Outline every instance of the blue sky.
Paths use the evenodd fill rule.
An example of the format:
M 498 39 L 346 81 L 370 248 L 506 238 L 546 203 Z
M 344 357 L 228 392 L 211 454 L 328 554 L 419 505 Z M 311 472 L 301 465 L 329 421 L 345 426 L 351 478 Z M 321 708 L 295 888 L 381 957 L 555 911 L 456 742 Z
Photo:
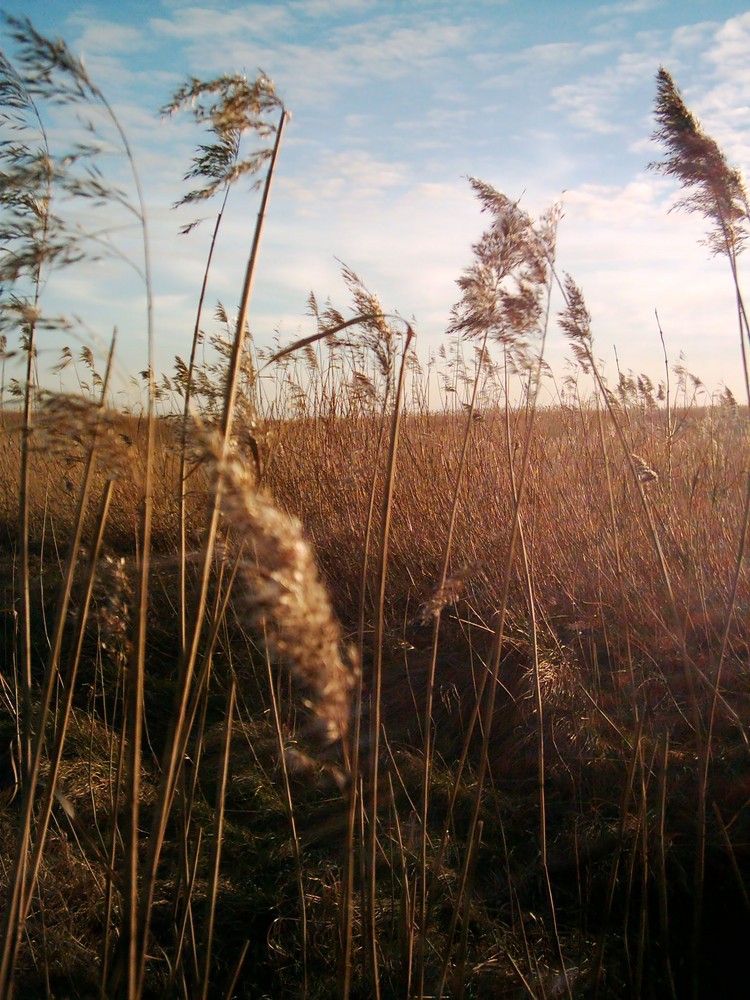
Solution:
M 344 309 L 348 306 L 338 259 L 357 271 L 387 309 L 415 319 L 421 354 L 441 345 L 458 278 L 483 224 L 465 178 L 475 175 L 516 198 L 533 214 L 562 199 L 558 262 L 583 288 L 591 313 L 597 354 L 611 362 L 615 345 L 622 367 L 660 378 L 664 366 L 653 311 L 658 309 L 672 362 L 684 351 L 688 367 L 712 389 L 726 383 L 740 396 L 739 349 L 727 264 L 707 257 L 699 219 L 669 210 L 678 196 L 672 184 L 645 169 L 660 154 L 650 141 L 655 73 L 661 63 L 669 69 L 690 105 L 736 166 L 746 168 L 750 159 L 750 7 L 731 0 L 633 0 L 600 4 L 578 0 L 399 0 L 288 0 L 284 2 L 180 2 L 169 0 L 75 3 L 64 0 L 5 0 L 5 12 L 29 16 L 40 31 L 63 36 L 115 107 L 138 158 L 148 207 L 155 266 L 157 370 L 170 371 L 174 354 L 187 355 L 210 226 L 179 237 L 180 218 L 168 207 L 186 190 L 180 181 L 199 133 L 187 120 L 159 121 L 158 110 L 186 77 L 265 70 L 291 112 L 272 195 L 250 323 L 258 343 L 269 343 L 277 330 L 284 342 L 312 331 L 305 304 L 310 291 Z M 146 364 L 143 311 L 137 284 L 110 261 L 51 282 L 48 293 L 84 319 L 95 343 L 103 344 L 115 323 L 120 330 L 120 372 L 135 373 Z M 232 309 L 239 295 L 258 196 L 237 192 L 230 203 L 230 216 L 208 297 Z M 552 330 L 547 357 L 557 375 L 565 374 L 569 352 L 560 332 Z M 49 341 L 40 354 L 53 364 L 59 344 Z

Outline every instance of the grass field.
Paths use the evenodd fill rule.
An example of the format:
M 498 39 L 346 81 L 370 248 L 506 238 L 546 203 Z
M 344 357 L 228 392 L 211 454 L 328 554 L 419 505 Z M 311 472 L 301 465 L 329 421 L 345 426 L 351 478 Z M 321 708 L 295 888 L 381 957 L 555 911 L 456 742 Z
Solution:
M 52 211 L 59 184 L 75 197 L 107 199 L 39 146 L 45 101 L 89 102 L 111 116 L 105 98 L 66 49 L 51 49 L 29 26 L 11 23 L 20 55 L 2 66 L 4 107 L 21 138 L 2 154 L 8 183 L 3 202 L 3 357 L 15 350 L 27 375 L 3 386 L 0 445 L 0 560 L 2 668 L 0 679 L 0 860 L 3 892 L 0 996 L 409 998 L 710 997 L 739 995 L 750 922 L 750 677 L 747 533 L 750 510 L 749 410 L 727 391 L 712 396 L 685 369 L 666 366 L 660 380 L 627 372 L 609 386 L 597 365 L 583 297 L 553 266 L 556 213 L 534 222 L 506 196 L 473 181 L 489 222 L 462 277 L 446 349 L 421 361 L 410 326 L 386 315 L 357 276 L 345 270 L 352 308 L 344 314 L 310 301 L 318 333 L 270 357 L 244 336 L 251 281 L 246 284 L 232 336 L 201 345 L 201 300 L 190 359 L 162 377 L 146 372 L 144 407 L 120 413 L 109 406 L 109 371 L 98 372 L 91 352 L 68 350 L 60 361 L 86 373 L 78 394 L 44 391 L 34 363 L 46 269 L 74 264 L 72 237 Z M 707 220 L 714 249 L 728 260 L 728 294 L 736 295 L 742 359 L 750 342 L 736 267 L 749 215 L 741 180 L 685 108 L 667 73 L 658 79 L 657 112 L 664 164 Z M 258 172 L 268 193 L 285 117 L 267 82 L 222 78 L 176 94 L 173 111 L 191 102 L 214 142 L 195 169 L 211 196 L 223 197 L 238 177 Z M 554 291 L 579 374 L 556 386 L 540 361 Z M 251 120 L 268 150 L 242 161 L 241 140 Z

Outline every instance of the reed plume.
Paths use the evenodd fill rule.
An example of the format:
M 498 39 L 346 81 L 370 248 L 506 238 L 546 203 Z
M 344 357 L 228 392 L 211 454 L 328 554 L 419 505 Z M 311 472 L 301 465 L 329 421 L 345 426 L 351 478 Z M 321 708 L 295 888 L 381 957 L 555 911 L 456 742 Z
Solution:
M 343 656 L 341 627 L 333 612 L 328 592 L 320 577 L 312 548 L 303 536 L 301 522 L 278 508 L 267 494 L 257 489 L 252 475 L 234 453 L 224 455 L 217 439 L 206 442 L 205 460 L 221 498 L 221 509 L 227 523 L 244 547 L 240 564 L 241 599 L 253 626 L 261 634 L 271 659 L 285 666 L 300 690 L 315 719 L 313 734 L 322 741 L 329 743 L 343 739 L 347 733 L 351 698 L 357 671 L 352 662 L 353 652 Z
M 750 324 L 739 279 L 737 259 L 747 240 L 750 207 L 741 172 L 728 164 L 725 156 L 715 141 L 705 133 L 698 121 L 686 106 L 669 73 L 662 67 L 658 71 L 655 115 L 658 125 L 652 137 L 666 148 L 667 155 L 665 160 L 650 164 L 651 168 L 677 179 L 686 193 L 676 206 L 702 214 L 711 226 L 704 242 L 714 255 L 724 255 L 730 265 L 735 292 L 745 388 L 750 405 L 750 363 L 747 344 L 750 340 Z
M 668 71 L 662 67 L 658 70 L 655 112 L 657 125 L 652 138 L 664 147 L 667 154 L 664 160 L 650 164 L 651 168 L 667 176 L 676 178 L 686 193 L 678 205 L 692 212 L 700 212 L 713 226 L 705 241 L 713 253 L 734 257 L 742 248 L 747 238 L 748 200 L 740 171 L 729 166 L 725 156 L 713 138 L 706 134 L 696 117 L 690 112 Z
M 472 178 L 470 183 L 482 206 L 482 211 L 490 214 L 492 222 L 472 248 L 474 260 L 457 281 L 462 296 L 452 311 L 449 332 L 472 339 L 488 338 L 500 344 L 517 360 L 525 358 L 529 350 L 529 338 L 540 334 L 544 324 L 549 265 L 553 259 L 558 212 L 556 208 L 544 213 L 537 227 L 520 205 L 484 182 Z
M 591 327 L 591 316 L 587 308 L 583 294 L 570 275 L 566 274 L 563 279 L 563 291 L 565 302 L 565 307 L 560 314 L 560 325 L 564 333 L 570 342 L 574 356 L 584 372 L 589 373 L 594 368 L 593 347 L 593 339 Z

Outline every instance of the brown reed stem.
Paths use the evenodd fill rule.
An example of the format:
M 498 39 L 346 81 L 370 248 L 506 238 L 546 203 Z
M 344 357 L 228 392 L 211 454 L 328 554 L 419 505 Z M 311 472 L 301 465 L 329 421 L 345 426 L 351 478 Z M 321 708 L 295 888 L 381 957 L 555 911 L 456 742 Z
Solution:
M 55 687 L 57 682 L 64 631 L 79 554 L 96 461 L 97 437 L 97 423 L 89 450 L 83 481 L 81 487 L 58 598 L 51 642 L 39 703 L 29 733 L 33 735 L 29 768 L 25 776 L 17 847 L 2 927 L 3 952 L 0 967 L 0 997 L 13 994 L 13 972 L 41 858 L 41 846 L 28 869 L 28 852 L 31 840 L 36 792 L 44 753 L 45 734 Z M 115 341 L 113 336 L 99 408 L 99 416 L 103 412 Z M 40 839 L 43 844 L 52 803 L 50 797 L 41 815 Z M 28 588 L 28 577 L 24 584 Z
M 180 659 L 178 669 L 181 682 L 162 761 L 162 771 L 158 794 L 158 806 L 155 810 L 144 874 L 140 910 L 139 982 L 142 982 L 145 965 L 146 945 L 157 872 L 169 815 L 169 811 L 189 734 L 186 713 L 203 626 L 212 558 L 220 510 L 220 489 L 209 512 L 203 543 L 201 581 L 192 616 L 193 628 L 190 642 Z M 221 423 L 222 445 L 225 455 L 231 434 L 242 347 L 267 203 L 287 115 L 285 111 L 281 114 L 257 219 L 252 246 L 246 270 L 240 307 L 226 382 L 224 405 Z
M 226 794 L 227 787 L 236 689 L 234 678 L 231 678 L 227 695 L 218 782 L 217 787 L 207 893 L 206 912 L 202 945 L 201 994 L 202 1000 L 207 1000 L 210 988 L 210 973 L 220 864 L 221 860 Z
M 428 906 L 427 847 L 428 837 L 428 818 L 432 763 L 432 723 L 433 701 L 439 642 L 439 636 L 442 607 L 438 606 L 434 619 L 429 668 L 423 720 L 423 752 L 420 861 L 421 881 L 421 896 L 419 902 L 419 934 L 417 952 L 417 965 L 415 975 L 419 996 L 424 995 L 425 951 L 427 942 Z M 452 551 L 460 494 L 467 457 L 488 335 L 485 329 L 478 356 L 477 369 L 472 388 L 472 393 L 466 417 L 458 466 L 455 476 L 453 494 L 447 532 L 443 547 L 441 570 L 437 588 L 438 593 L 443 593 L 447 581 Z M 437 877 L 442 860 L 442 849 L 445 841 L 442 837 L 440 851 L 433 870 L 433 877 Z
M 186 442 L 197 350 L 200 338 L 200 327 L 211 266 L 230 189 L 227 185 L 215 223 L 210 243 L 196 310 L 196 316 L 186 379 L 182 426 L 182 438 L 180 452 L 178 529 L 180 550 L 180 649 L 183 654 L 186 646 L 186 620 L 187 612 L 186 589 L 186 486 L 187 482 L 186 471 L 187 459 Z
M 361 671 L 355 690 L 355 699 L 349 756 L 350 760 L 350 776 L 348 790 L 347 826 L 341 897 L 341 924 L 339 932 L 339 988 L 341 1000 L 349 1000 L 351 987 L 353 935 L 354 881 L 356 858 L 354 844 L 358 819 L 358 798 L 360 786 L 360 749 L 363 700 L 363 677 Z M 357 647 L 361 663 L 364 658 L 364 640 L 370 546 L 373 529 L 378 473 L 386 427 L 386 397 L 380 419 L 376 451 L 370 483 L 368 510 L 362 549 L 358 619 Z
M 369 818 L 367 904 L 368 933 L 367 952 L 370 964 L 371 980 L 375 1000 L 380 999 L 379 962 L 377 951 L 376 898 L 377 836 L 379 761 L 383 649 L 385 622 L 385 594 L 391 519 L 402 408 L 403 387 L 408 350 L 414 335 L 411 326 L 407 324 L 407 329 L 394 400 L 394 411 L 391 424 L 391 434 L 386 469 L 386 480 L 382 507 L 378 556 L 378 585 L 374 643 L 375 641 L 371 701 L 370 736 L 370 814 Z
M 626 780 L 623 790 L 620 805 L 619 829 L 611 868 L 604 914 L 600 930 L 593 973 L 594 985 L 594 1000 L 597 1000 L 601 986 L 604 958 L 621 857 L 624 847 L 628 816 L 628 809 L 637 767 L 640 758 L 643 729 L 643 719 L 638 724 L 633 746 L 633 750 Z
M 300 918 L 302 962 L 302 999 L 306 998 L 308 990 L 307 911 L 304 886 L 301 847 L 297 827 L 283 735 L 278 699 L 274 679 L 271 660 L 266 647 L 266 662 L 269 692 L 270 696 L 279 763 L 281 769 L 284 794 L 284 803 L 290 830 L 294 855 Z

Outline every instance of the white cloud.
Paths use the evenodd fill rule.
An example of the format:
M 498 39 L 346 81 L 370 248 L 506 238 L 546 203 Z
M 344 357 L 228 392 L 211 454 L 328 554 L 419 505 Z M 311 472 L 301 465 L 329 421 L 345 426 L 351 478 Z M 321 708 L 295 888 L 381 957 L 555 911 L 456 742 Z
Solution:
M 580 66 L 584 61 L 593 57 L 599 57 L 613 50 L 615 44 L 611 41 L 592 42 L 577 42 L 551 43 L 529 46 L 513 59 L 531 65 L 537 70 L 549 66 L 562 69 L 571 65 Z
M 315 207 L 315 214 L 319 216 L 331 210 L 331 202 L 335 201 L 337 210 L 342 209 L 342 199 L 355 203 L 374 198 L 403 183 L 407 175 L 405 164 L 380 160 L 365 151 L 355 150 L 337 153 L 325 153 L 317 162 L 311 163 L 308 171 L 300 178 L 279 178 L 279 189 L 299 201 Z
M 674 49 L 678 51 L 705 47 L 710 37 L 714 35 L 719 24 L 715 21 L 704 21 L 680 26 L 673 30 L 671 38 Z
M 291 27 L 294 23 L 285 4 L 253 4 L 226 11 L 207 6 L 180 7 L 171 18 L 151 18 L 149 24 L 151 29 L 162 36 L 205 44 L 208 50 L 214 40 L 221 38 L 247 44 L 256 38 L 268 38 Z M 220 50 L 216 55 L 221 56 Z
M 565 114 L 573 125 L 585 131 L 605 135 L 622 132 L 632 127 L 632 117 L 622 114 L 622 109 L 628 105 L 632 99 L 633 92 L 641 89 L 645 80 L 652 79 L 659 65 L 659 58 L 649 51 L 626 51 L 621 54 L 613 65 L 598 73 L 582 77 L 574 83 L 559 85 L 552 90 L 553 105 Z
M 466 26 L 442 21 L 421 22 L 411 12 L 388 16 L 364 17 L 346 25 L 326 24 L 314 43 L 304 40 L 307 14 L 301 10 L 293 12 L 287 4 L 261 5 L 224 11 L 195 7 L 180 12 L 179 19 L 153 18 L 150 26 L 162 36 L 180 39 L 196 72 L 204 73 L 226 72 L 228 67 L 240 70 L 249 66 L 261 66 L 273 77 L 288 103 L 298 112 L 329 102 L 340 95 L 342 88 L 357 92 L 380 81 L 393 81 L 438 69 L 446 57 L 467 46 L 472 31 Z
M 738 73 L 746 80 L 750 72 L 747 58 L 750 41 L 750 11 L 725 22 L 717 31 L 715 37 L 715 43 L 707 54 L 707 59 L 715 64 L 725 76 Z
M 701 75 L 697 86 L 688 80 L 684 84 L 680 76 L 675 81 L 680 90 L 684 87 L 683 95 L 692 111 L 700 116 L 704 128 L 719 144 L 727 154 L 730 161 L 746 167 L 750 164 L 750 64 L 746 55 L 750 50 L 750 11 L 718 25 L 706 25 L 712 35 L 702 54 L 702 65 L 708 68 L 708 77 Z
M 80 55 L 85 61 L 87 51 L 92 51 L 101 57 L 101 53 L 114 54 L 124 54 L 141 51 L 146 47 L 150 48 L 147 34 L 136 28 L 110 21 L 89 18 L 76 13 L 70 20 L 71 26 L 81 26 L 81 32 L 76 43 Z
M 672 362 L 676 362 L 678 352 L 683 349 L 696 372 L 708 385 L 715 385 L 737 370 L 732 359 L 738 360 L 739 348 L 731 280 L 726 262 L 708 257 L 708 251 L 700 245 L 704 230 L 699 218 L 670 210 L 676 197 L 660 178 L 642 177 L 623 186 L 583 185 L 565 194 L 565 213 L 560 232 L 558 255 L 562 269 L 569 270 L 582 289 L 592 316 L 596 354 L 610 356 L 611 344 L 616 344 L 622 365 L 658 377 L 662 361 L 653 310 L 658 310 Z M 731 387 L 739 393 L 739 383 Z
M 321 302 L 330 296 L 336 306 L 346 311 L 350 304 L 340 276 L 340 260 L 349 265 L 381 300 L 385 310 L 416 317 L 418 338 L 423 347 L 437 344 L 444 331 L 450 309 L 457 296 L 455 280 L 469 262 L 471 243 L 480 232 L 479 210 L 465 182 L 450 184 L 416 183 L 398 195 L 363 202 L 344 191 L 337 211 L 326 216 L 326 225 L 321 228 L 319 220 L 282 212 L 270 225 L 257 282 L 263 289 L 276 288 L 278 301 L 297 304 L 302 315 L 307 294 L 312 289 Z M 261 313 L 270 312 L 259 302 Z M 279 197 L 285 196 L 280 186 Z
M 374 8 L 377 0 L 293 0 L 289 4 L 290 8 L 306 18 L 324 18 L 361 13 Z
M 552 95 L 554 109 L 562 112 L 572 125 L 584 131 L 604 135 L 611 134 L 621 130 L 622 124 L 617 122 L 611 112 L 612 94 L 613 87 L 599 78 L 591 77 L 572 84 L 559 85 L 552 90 Z
M 597 7 L 591 12 L 591 17 L 604 18 L 618 17 L 623 15 L 645 13 L 660 7 L 660 0 L 622 0 L 618 2 Z

